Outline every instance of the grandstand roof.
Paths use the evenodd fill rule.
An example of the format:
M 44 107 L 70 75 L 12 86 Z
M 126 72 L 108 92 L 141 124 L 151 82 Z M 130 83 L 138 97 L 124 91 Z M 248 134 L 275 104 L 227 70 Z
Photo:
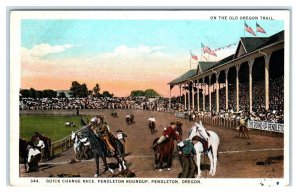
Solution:
M 195 74 L 196 76 L 197 70 L 198 69 L 193 69 L 191 70 L 190 70 L 183 74 L 179 77 L 168 83 L 168 84 L 172 85 L 181 83 L 185 81 L 189 78 L 194 76 Z
M 173 85 L 185 82 L 186 81 L 190 78 L 196 75 L 199 75 L 213 68 L 217 67 L 221 65 L 229 62 L 246 54 L 267 46 L 284 40 L 284 31 L 281 31 L 271 36 L 263 38 L 259 37 L 241 37 L 237 48 L 235 53 L 217 62 L 207 62 L 199 61 L 197 69 L 190 70 L 185 73 L 179 77 L 175 79 L 169 83 L 167 84 Z
M 200 74 L 205 71 L 209 69 L 214 66 L 214 65 L 218 63 L 219 62 L 211 62 L 199 61 L 198 64 L 197 70 L 197 74 Z

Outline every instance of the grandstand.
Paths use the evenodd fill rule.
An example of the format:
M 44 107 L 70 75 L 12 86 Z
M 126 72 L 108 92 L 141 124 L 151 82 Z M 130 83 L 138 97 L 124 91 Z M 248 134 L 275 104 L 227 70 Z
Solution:
M 180 87 L 180 97 L 170 100 L 170 107 L 182 112 L 193 112 L 214 115 L 223 115 L 227 113 L 238 113 L 246 115 L 252 119 L 280 123 L 284 123 L 284 31 L 265 38 L 257 37 L 241 37 L 235 53 L 217 62 L 210 62 L 200 61 L 196 69 L 190 70 L 168 83 L 170 86 L 170 97 L 172 88 L 176 86 Z

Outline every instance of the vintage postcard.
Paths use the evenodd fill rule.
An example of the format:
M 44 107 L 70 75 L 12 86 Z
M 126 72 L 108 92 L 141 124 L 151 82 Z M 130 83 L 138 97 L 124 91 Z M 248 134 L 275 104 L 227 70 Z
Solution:
M 161 185 L 188 186 L 220 186 L 237 184 L 251 186 L 286 186 L 290 184 L 289 122 L 290 10 L 157 10 L 10 10 L 10 19 L 10 181 L 11 185 L 69 185 L 118 186 L 122 185 L 143 186 Z

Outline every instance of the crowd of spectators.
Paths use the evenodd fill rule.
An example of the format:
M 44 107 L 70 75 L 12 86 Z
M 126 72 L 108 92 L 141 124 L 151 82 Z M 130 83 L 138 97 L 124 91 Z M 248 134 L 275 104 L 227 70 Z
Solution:
M 155 98 L 137 97 L 109 97 L 91 98 L 87 97 L 88 98 L 34 98 L 36 99 L 30 98 L 20 98 L 19 105 L 20 110 L 41 110 L 64 109 L 135 109 L 157 111 L 167 111 L 168 105 L 168 100 L 160 97 Z
M 215 89 L 212 93 L 212 112 L 209 111 L 209 95 L 206 95 L 206 110 L 202 111 L 202 94 L 199 100 L 201 112 L 197 112 L 193 110 L 184 110 L 184 98 L 182 97 L 172 98 L 171 109 L 173 111 L 178 111 L 190 114 L 194 114 L 212 116 L 217 116 L 227 118 L 234 118 L 238 119 L 243 116 L 252 120 L 273 122 L 280 123 L 284 123 L 284 90 L 283 77 L 281 77 L 270 81 L 270 106 L 269 110 L 265 110 L 265 97 L 264 82 L 253 82 L 253 112 L 249 113 L 249 86 L 246 82 L 239 85 L 240 95 L 239 94 L 240 102 L 239 111 L 236 110 L 236 85 L 230 84 L 228 89 L 229 109 L 225 110 L 225 87 L 221 88 L 219 98 L 220 112 L 216 112 L 216 94 Z M 157 111 L 170 111 L 169 106 L 169 99 L 160 97 L 153 98 L 139 97 L 105 97 L 95 98 L 91 97 L 83 98 L 24 98 L 20 98 L 19 106 L 20 110 L 40 110 L 63 109 L 133 109 Z M 194 106 L 197 110 L 196 92 L 195 95 L 195 102 Z
M 211 96 L 211 100 L 212 112 L 209 111 L 209 95 L 206 95 L 205 100 L 205 111 L 202 110 L 202 95 L 199 101 L 201 113 L 193 110 L 184 110 L 184 98 L 176 98 L 172 104 L 172 108 L 188 114 L 196 114 L 210 116 L 218 116 L 226 118 L 235 118 L 239 119 L 241 116 L 257 121 L 265 121 L 279 123 L 284 123 L 284 91 L 283 76 L 276 79 L 270 81 L 270 101 L 269 110 L 265 109 L 265 82 L 254 82 L 252 90 L 252 113 L 249 112 L 250 107 L 249 92 L 249 87 L 248 83 L 239 83 L 239 111 L 236 110 L 236 84 L 229 84 L 228 91 L 228 110 L 226 110 L 225 87 L 221 88 L 219 91 L 219 112 L 216 112 L 216 93 L 214 88 Z M 196 100 L 194 106 L 197 110 L 197 104 Z M 194 98 L 196 99 L 196 93 Z

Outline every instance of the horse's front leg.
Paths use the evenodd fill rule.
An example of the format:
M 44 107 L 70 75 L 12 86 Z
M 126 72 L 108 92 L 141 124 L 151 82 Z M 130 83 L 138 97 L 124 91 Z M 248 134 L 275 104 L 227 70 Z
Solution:
M 114 174 L 114 170 L 109 167 L 107 163 L 106 157 L 102 157 L 102 158 L 105 168 L 104 172 L 106 172 L 108 170 L 113 174 Z
M 210 161 L 210 169 L 209 174 L 212 175 L 213 173 L 214 167 L 213 158 L 212 151 L 209 151 L 207 154 L 208 157 Z
M 95 156 L 96 168 L 96 172 L 94 176 L 94 177 L 98 177 L 99 175 L 99 156 L 97 155 Z

